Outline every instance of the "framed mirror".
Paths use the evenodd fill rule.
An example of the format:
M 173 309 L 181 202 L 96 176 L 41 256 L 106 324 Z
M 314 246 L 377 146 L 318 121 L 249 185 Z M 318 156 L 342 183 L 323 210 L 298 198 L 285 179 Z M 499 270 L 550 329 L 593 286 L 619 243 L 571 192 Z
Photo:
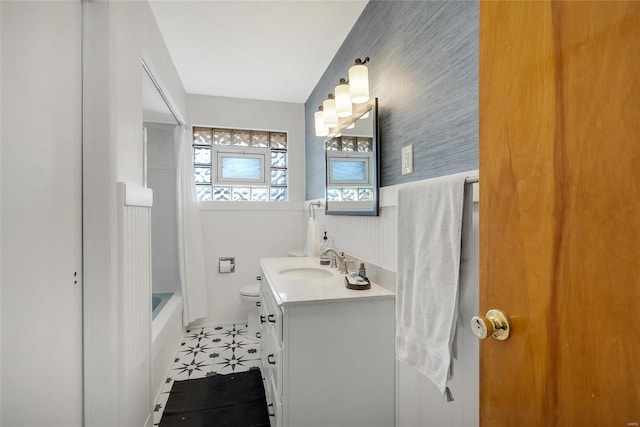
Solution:
M 378 100 L 375 98 L 367 103 L 359 106 L 352 116 L 341 121 L 338 128 L 329 137 L 325 142 L 325 165 L 326 177 L 325 194 L 326 200 L 324 213 L 332 215 L 352 215 L 377 216 L 379 212 L 379 145 Z

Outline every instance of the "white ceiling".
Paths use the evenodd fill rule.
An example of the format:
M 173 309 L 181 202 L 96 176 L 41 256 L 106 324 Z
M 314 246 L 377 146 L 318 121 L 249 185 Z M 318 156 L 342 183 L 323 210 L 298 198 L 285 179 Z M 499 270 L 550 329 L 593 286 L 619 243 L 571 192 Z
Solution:
M 363 10 L 367 1 L 352 0 L 344 1 L 310 0 L 277 1 L 269 0 L 252 1 L 186 0 L 175 1 L 150 0 L 151 7 L 159 27 L 187 93 L 302 103 L 306 100 Z

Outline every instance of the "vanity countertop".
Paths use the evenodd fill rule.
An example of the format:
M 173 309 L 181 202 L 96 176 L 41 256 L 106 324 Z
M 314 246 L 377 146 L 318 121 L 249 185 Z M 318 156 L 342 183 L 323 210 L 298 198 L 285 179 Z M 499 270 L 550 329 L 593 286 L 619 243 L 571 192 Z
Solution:
M 339 273 L 337 269 L 320 265 L 319 257 L 283 257 L 281 258 L 261 258 L 260 263 L 264 276 L 274 295 L 278 305 L 283 306 L 287 305 L 351 300 L 375 298 L 394 298 L 394 293 L 372 282 L 369 290 L 355 290 L 347 289 L 345 285 L 345 275 Z M 284 271 L 311 268 L 316 272 L 327 277 L 314 278 L 287 274 L 283 274 Z

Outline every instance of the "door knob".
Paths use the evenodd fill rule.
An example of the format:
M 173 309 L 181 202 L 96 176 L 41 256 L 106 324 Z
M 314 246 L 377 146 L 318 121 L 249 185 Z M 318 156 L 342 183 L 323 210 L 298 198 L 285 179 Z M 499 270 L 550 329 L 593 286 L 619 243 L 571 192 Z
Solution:
M 492 309 L 487 312 L 485 316 L 474 316 L 470 322 L 473 333 L 480 339 L 485 339 L 489 333 L 495 340 L 506 340 L 509 336 L 511 329 L 511 322 L 508 316 L 500 310 Z

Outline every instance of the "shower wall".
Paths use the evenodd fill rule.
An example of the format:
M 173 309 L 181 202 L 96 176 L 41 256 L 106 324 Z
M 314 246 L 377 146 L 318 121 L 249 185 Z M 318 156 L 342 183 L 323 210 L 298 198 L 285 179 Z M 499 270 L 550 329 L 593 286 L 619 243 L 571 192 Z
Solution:
M 153 190 L 154 204 L 151 212 L 152 232 L 152 286 L 153 292 L 180 292 L 179 270 L 177 246 L 176 191 L 176 166 L 174 125 L 155 123 L 145 123 L 144 125 L 147 130 L 147 186 Z

